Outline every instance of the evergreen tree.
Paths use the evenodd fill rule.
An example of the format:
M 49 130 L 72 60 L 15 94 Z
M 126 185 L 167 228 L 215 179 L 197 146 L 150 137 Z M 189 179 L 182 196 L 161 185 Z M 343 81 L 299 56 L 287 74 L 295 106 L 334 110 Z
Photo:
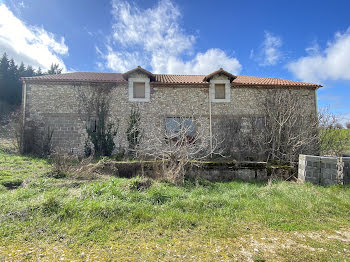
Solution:
M 0 61 L 0 100 L 5 101 L 7 90 L 7 79 L 9 67 L 9 61 L 6 53 L 4 53 Z
M 23 77 L 25 74 L 26 69 L 23 62 L 21 62 L 20 66 L 18 68 L 18 73 L 19 77 Z
M 25 71 L 25 75 L 26 77 L 30 77 L 35 75 L 35 72 L 32 66 L 30 65 L 28 65 Z
M 35 75 L 38 76 L 43 75 L 41 68 L 39 67 Z
M 59 67 L 59 64 L 54 64 L 52 63 L 50 67 L 50 68 L 47 73 L 51 75 L 56 74 L 61 74 L 62 70 L 63 69 Z
M 21 104 L 22 88 L 22 83 L 20 79 L 22 77 L 29 77 L 41 75 L 43 74 L 42 69 L 39 67 L 36 71 L 30 64 L 26 67 L 23 62 L 18 66 L 13 59 L 9 59 L 5 52 L 0 59 L 0 120 L 5 115 L 13 110 L 19 105 Z M 60 74 L 62 71 L 58 64 L 52 64 L 50 68 L 47 73 L 50 74 Z

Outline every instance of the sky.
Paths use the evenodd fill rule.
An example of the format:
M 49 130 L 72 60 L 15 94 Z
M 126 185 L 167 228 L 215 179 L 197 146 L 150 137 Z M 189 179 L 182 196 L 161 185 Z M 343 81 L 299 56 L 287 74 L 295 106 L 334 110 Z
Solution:
M 0 0 L 0 53 L 5 52 L 18 63 L 23 62 L 45 70 L 53 63 L 59 63 L 65 72 L 83 71 L 92 72 L 125 72 L 139 65 L 154 73 L 187 74 L 208 74 L 221 67 L 233 74 L 281 78 L 300 81 L 316 83 L 323 85 L 318 91 L 318 107 L 329 107 L 332 112 L 340 116 L 343 122 L 350 121 L 350 0 L 296 0 L 292 1 L 270 0 L 213 1 L 171 0 L 137 0 L 133 1 L 119 0 Z

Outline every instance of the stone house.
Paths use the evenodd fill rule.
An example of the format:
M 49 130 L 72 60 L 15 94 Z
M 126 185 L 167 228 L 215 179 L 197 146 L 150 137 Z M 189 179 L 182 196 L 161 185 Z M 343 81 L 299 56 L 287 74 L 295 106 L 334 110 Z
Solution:
M 49 127 L 54 131 L 52 139 L 53 147 L 58 147 L 68 152 L 82 153 L 86 136 L 86 121 L 79 116 L 79 104 L 77 98 L 78 90 L 90 90 L 106 85 L 111 86 L 111 121 L 118 121 L 119 128 L 116 143 L 118 149 L 126 148 L 128 144 L 126 134 L 130 112 L 133 106 L 137 105 L 140 109 L 141 119 L 145 134 L 153 131 L 155 125 L 163 125 L 165 130 L 166 124 L 179 117 L 187 117 L 190 123 L 192 117 L 200 117 L 203 121 L 199 128 L 212 132 L 221 128 L 215 128 L 219 122 L 234 118 L 241 118 L 261 115 L 261 104 L 264 97 L 268 94 L 266 90 L 292 90 L 293 94 L 303 100 L 305 109 L 311 113 L 317 114 L 316 91 L 321 85 L 273 78 L 246 76 L 236 76 L 220 68 L 220 69 L 208 75 L 186 75 L 154 74 L 140 67 L 138 67 L 125 73 L 106 73 L 78 72 L 55 75 L 47 75 L 22 78 L 23 84 L 23 92 L 22 101 L 25 125 L 33 121 L 40 124 L 42 128 Z

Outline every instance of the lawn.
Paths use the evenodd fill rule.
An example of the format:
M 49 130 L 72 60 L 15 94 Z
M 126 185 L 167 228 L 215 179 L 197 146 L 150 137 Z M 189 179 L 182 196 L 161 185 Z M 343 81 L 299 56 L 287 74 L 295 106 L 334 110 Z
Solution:
M 129 179 L 104 176 L 96 176 L 94 180 L 85 180 L 71 176 L 57 179 L 50 176 L 50 165 L 45 160 L 14 155 L 2 152 L 0 158 L 0 261 L 14 260 L 69 261 L 210 261 L 339 261 L 350 260 L 350 188 L 338 186 L 325 187 L 287 182 L 275 182 L 271 184 L 235 182 L 221 183 L 212 183 L 204 181 L 188 182 L 182 187 L 138 178 Z M 23 182 L 17 188 L 8 185 L 12 180 Z

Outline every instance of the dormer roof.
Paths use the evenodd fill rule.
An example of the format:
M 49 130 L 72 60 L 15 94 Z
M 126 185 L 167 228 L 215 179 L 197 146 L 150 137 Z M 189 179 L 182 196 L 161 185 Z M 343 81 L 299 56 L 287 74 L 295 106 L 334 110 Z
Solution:
M 140 73 L 145 74 L 149 77 L 152 82 L 155 78 L 154 74 L 153 74 L 145 69 L 144 69 L 140 66 L 139 66 L 122 74 L 123 78 L 127 80 L 128 80 L 129 76 L 134 73 Z
M 217 70 L 208 75 L 207 74 L 203 80 L 204 81 L 208 82 L 216 75 L 224 75 L 228 77 L 231 83 L 235 78 L 237 77 L 232 74 L 224 70 L 222 69 L 224 68 L 221 68 Z

